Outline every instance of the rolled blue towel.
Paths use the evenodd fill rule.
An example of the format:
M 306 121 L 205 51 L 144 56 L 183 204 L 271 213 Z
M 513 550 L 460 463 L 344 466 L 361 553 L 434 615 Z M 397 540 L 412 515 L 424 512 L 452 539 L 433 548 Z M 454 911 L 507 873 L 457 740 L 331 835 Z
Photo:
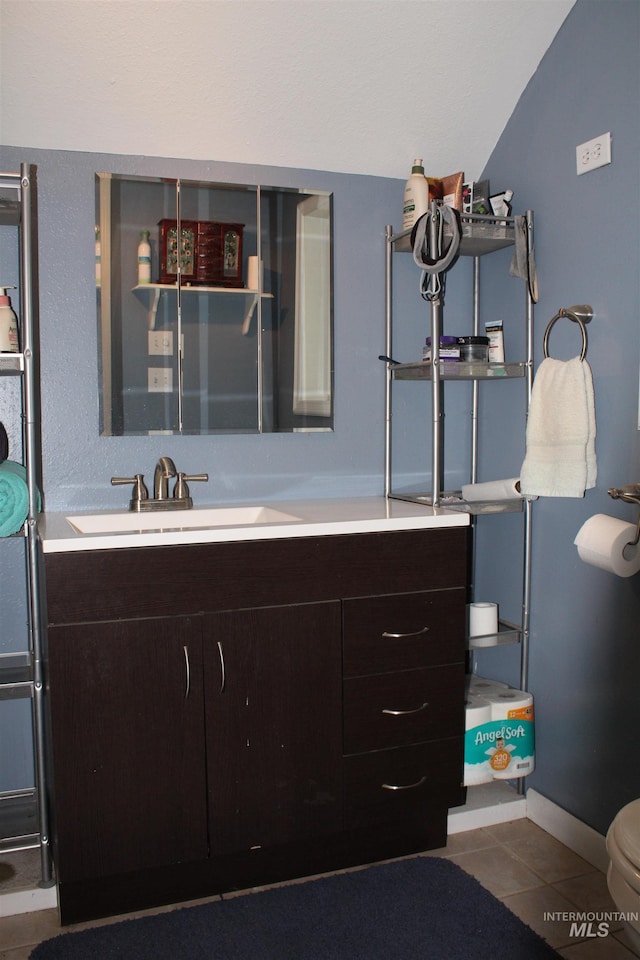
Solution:
M 20 531 L 28 515 L 29 502 L 25 468 L 21 464 L 7 460 L 0 464 L 0 537 L 5 537 Z

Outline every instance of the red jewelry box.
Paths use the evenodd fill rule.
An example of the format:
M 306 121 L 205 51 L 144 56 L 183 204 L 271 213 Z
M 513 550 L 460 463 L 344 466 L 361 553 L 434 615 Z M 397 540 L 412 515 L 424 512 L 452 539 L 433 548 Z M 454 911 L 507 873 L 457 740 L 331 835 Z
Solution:
M 159 222 L 160 234 L 160 283 L 176 284 L 180 262 L 181 284 L 230 287 L 242 287 L 242 256 L 243 224 L 209 221 L 181 220 L 179 239 L 177 220 L 164 219 Z

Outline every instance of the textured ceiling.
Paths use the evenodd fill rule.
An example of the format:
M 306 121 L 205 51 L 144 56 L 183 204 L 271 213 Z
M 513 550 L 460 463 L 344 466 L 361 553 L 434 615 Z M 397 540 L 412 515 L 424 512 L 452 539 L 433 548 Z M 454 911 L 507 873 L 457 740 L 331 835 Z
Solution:
M 404 179 L 415 155 L 424 157 L 427 174 L 442 175 L 463 169 L 469 178 L 478 177 L 522 93 L 575 0 L 0 0 L 0 142 L 16 146 L 213 159 L 400 177 Z

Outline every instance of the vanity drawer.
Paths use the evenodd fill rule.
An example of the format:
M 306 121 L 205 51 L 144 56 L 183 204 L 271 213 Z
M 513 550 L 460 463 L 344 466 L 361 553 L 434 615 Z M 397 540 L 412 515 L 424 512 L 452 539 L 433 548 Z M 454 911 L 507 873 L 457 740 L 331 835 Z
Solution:
M 347 679 L 344 683 L 344 754 L 353 754 L 422 742 L 461 734 L 463 730 L 464 663 L 446 666 Z
M 392 821 L 402 822 L 403 818 L 427 812 L 430 806 L 446 807 L 459 802 L 459 793 L 462 776 L 464 742 L 462 736 L 428 743 L 348 757 L 344 760 L 345 790 L 345 829 Z
M 401 594 L 345 600 L 343 607 L 343 667 L 345 678 L 452 663 L 464 660 L 466 607 L 464 587 L 446 590 Z

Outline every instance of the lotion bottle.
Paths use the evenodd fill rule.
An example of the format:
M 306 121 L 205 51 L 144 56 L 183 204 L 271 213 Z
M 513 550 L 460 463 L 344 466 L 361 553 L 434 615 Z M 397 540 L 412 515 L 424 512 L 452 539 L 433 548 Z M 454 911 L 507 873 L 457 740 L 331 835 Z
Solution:
M 151 283 L 151 249 L 149 241 L 149 231 L 144 229 L 141 233 L 141 239 L 138 248 L 137 257 L 138 255 L 138 285 Z
M 17 317 L 11 306 L 10 298 L 7 294 L 7 290 L 16 288 L 8 286 L 6 287 L 0 287 L 0 352 L 5 353 L 19 353 L 18 324 Z
M 422 158 L 414 159 L 411 174 L 406 183 L 404 197 L 402 227 L 403 231 L 412 229 L 417 219 L 428 211 L 429 203 L 429 189 L 428 182 L 425 176 Z

